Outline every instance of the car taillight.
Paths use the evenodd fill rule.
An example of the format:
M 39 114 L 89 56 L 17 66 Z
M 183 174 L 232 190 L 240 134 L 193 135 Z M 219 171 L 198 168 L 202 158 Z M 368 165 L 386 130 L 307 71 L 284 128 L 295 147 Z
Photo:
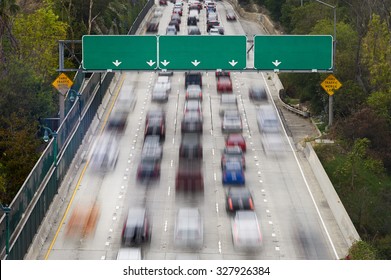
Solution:
M 228 200 L 229 209 L 232 210 L 233 210 L 232 200 L 230 197 Z
M 254 210 L 253 202 L 251 198 L 249 198 L 250 209 L 253 210 Z

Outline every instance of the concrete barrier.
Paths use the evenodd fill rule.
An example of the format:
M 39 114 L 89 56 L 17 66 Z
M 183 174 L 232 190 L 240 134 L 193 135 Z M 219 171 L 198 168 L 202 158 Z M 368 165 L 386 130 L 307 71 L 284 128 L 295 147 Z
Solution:
M 307 142 L 304 151 L 310 165 L 325 197 L 334 216 L 346 242 L 350 247 L 355 241 L 360 240 L 360 237 L 343 205 L 342 201 L 341 201 L 321 163 L 311 144 Z

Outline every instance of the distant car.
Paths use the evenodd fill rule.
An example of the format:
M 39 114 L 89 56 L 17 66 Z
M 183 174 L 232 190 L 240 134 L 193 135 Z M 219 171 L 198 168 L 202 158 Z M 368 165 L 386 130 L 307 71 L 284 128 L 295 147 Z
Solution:
M 121 242 L 122 240 L 122 245 L 127 247 L 140 245 L 144 243 L 149 243 L 151 239 L 151 225 L 150 218 L 148 212 L 145 208 L 130 208 L 127 215 L 123 228 Z
M 249 98 L 253 101 L 267 101 L 267 94 L 266 90 L 264 86 L 256 85 L 258 86 L 250 86 L 249 91 Z
M 171 19 L 169 23 L 168 24 L 168 25 L 172 25 L 175 26 L 175 27 L 178 33 L 180 30 L 180 25 L 179 21 L 175 19 Z
M 232 133 L 234 134 L 229 134 L 227 138 L 226 139 L 225 145 L 228 147 L 231 146 L 240 146 L 243 152 L 246 152 L 246 143 L 244 138 L 242 134 L 238 133 Z
M 179 14 L 177 15 L 182 16 L 183 13 L 183 9 L 178 7 L 175 7 L 173 10 L 173 15 L 175 14 Z
M 245 183 L 245 178 L 244 171 L 243 167 L 239 161 L 230 161 L 226 163 L 222 173 L 222 181 L 223 185 L 231 184 L 238 185 L 244 185 Z
M 100 136 L 98 140 L 94 146 L 93 151 L 91 163 L 92 163 L 92 168 L 105 172 L 108 171 L 112 171 L 116 166 L 119 154 L 119 144 L 115 134 L 109 133 L 105 133 Z
M 166 89 L 166 90 L 168 94 L 171 90 L 171 84 L 170 77 L 167 75 L 159 75 L 156 81 L 155 85 L 159 85 Z
M 220 105 L 219 110 L 219 114 L 222 118 L 224 115 L 225 111 L 234 110 L 238 110 L 237 99 L 235 95 L 229 94 L 222 94 L 221 97 Z
M 232 92 L 232 82 L 230 77 L 224 76 L 219 76 L 217 82 L 217 91 L 221 93 L 222 92 Z
M 198 112 L 191 111 L 186 113 L 185 113 L 181 122 L 181 132 L 184 133 L 193 133 L 193 132 L 202 134 L 203 128 L 203 122 L 201 114 Z
M 128 114 L 134 110 L 137 99 L 137 97 L 133 91 L 133 87 L 124 86 L 119 95 L 115 103 L 115 106 L 113 111 L 110 115 L 108 122 L 108 129 L 110 130 L 123 131 L 126 126 Z
M 169 25 L 166 29 L 166 35 L 177 35 L 177 30 L 175 26 L 173 25 Z
M 217 70 L 216 72 L 215 70 L 215 77 L 217 78 L 223 76 L 231 77 L 230 76 L 230 72 L 228 71 Z
M 150 32 L 157 32 L 159 27 L 159 23 L 160 23 L 159 19 L 154 17 L 151 21 L 147 23 L 147 30 L 145 31 Z
M 209 35 L 215 36 L 214 35 L 220 36 L 221 35 L 218 29 L 216 28 L 211 28 L 209 31 Z
M 200 113 L 202 116 L 202 106 L 200 100 L 190 99 L 185 101 L 184 109 L 184 113 L 188 112 L 193 111 Z
M 165 135 L 165 122 L 163 119 L 155 118 L 150 118 L 146 124 L 144 133 L 144 137 L 146 137 L 149 135 L 156 135 L 160 136 L 164 141 Z
M 188 26 L 197 26 L 197 18 L 193 16 L 188 16 L 187 23 Z
M 227 21 L 235 21 L 236 19 L 236 15 L 233 10 L 228 10 L 226 14 L 226 17 Z
M 189 26 L 188 29 L 188 35 L 201 35 L 200 29 L 196 26 Z
M 205 31 L 209 32 L 209 30 L 215 26 L 220 26 L 220 22 L 217 20 L 211 20 L 207 22 L 207 30 Z
M 145 125 L 146 125 L 151 121 L 161 121 L 165 126 L 165 113 L 161 108 L 157 108 L 155 109 L 151 109 L 147 112 L 146 116 Z
M 242 132 L 242 130 L 243 130 L 241 117 L 239 111 L 235 110 L 225 110 L 221 128 L 223 133 L 227 133 Z
M 197 249 L 201 249 L 203 245 L 203 220 L 201 216 L 200 212 L 198 208 L 180 208 L 177 213 L 175 224 L 174 235 L 174 243 L 175 247 Z
M 192 9 L 194 10 L 189 10 L 189 14 L 188 17 L 195 17 L 198 23 L 199 19 L 199 10 L 196 10 Z
M 159 5 L 167 5 L 167 3 L 168 5 L 167 0 L 159 0 Z
M 251 193 L 248 188 L 244 187 L 231 187 L 228 191 L 227 195 L 226 196 L 226 211 L 232 213 L 239 210 L 254 210 L 254 206 L 253 199 Z
M 229 146 L 224 148 L 223 153 L 221 157 L 221 167 L 223 170 L 226 163 L 226 162 L 235 160 L 241 162 L 244 170 L 246 167 L 246 163 L 244 154 L 242 150 L 239 146 Z
M 139 180 L 152 179 L 156 179 L 160 177 L 160 159 L 150 158 L 151 157 L 146 157 L 141 159 L 137 169 L 137 179 Z
M 201 72 L 185 72 L 185 88 L 186 88 L 190 85 L 197 84 L 195 85 L 199 85 L 202 89 L 202 76 Z
M 234 218 L 232 222 L 232 233 L 233 243 L 235 248 L 241 250 L 250 251 L 254 251 L 259 250 L 262 246 L 262 236 L 258 220 L 255 211 L 241 210 L 236 212 Z
M 187 100 L 192 99 L 196 99 L 202 101 L 202 90 L 200 86 L 198 85 L 189 85 L 186 90 L 186 92 L 185 99 Z

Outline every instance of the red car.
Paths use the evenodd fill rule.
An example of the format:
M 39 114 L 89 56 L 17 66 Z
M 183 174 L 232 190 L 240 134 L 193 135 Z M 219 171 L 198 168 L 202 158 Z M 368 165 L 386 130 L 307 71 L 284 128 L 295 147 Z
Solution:
M 228 76 L 219 76 L 217 82 L 217 91 L 220 92 L 232 92 L 232 82 L 230 77 Z
M 167 5 L 167 0 L 159 0 L 159 5 Z
M 236 133 L 232 134 L 229 134 L 227 138 L 226 139 L 226 145 L 227 147 L 232 146 L 237 146 L 241 147 L 242 151 L 245 152 L 246 152 L 246 143 L 244 138 L 242 134 Z

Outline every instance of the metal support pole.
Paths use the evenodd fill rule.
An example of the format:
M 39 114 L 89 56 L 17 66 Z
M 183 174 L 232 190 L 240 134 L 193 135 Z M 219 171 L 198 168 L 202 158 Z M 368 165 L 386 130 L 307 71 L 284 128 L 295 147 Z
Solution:
M 4 205 L 0 204 L 1 206 L 1 210 L 5 213 L 6 217 L 5 216 L 6 222 L 6 255 L 8 255 L 9 254 L 10 232 L 9 218 L 9 214 L 11 210 L 11 209 L 8 205 L 2 206 Z
M 52 131 L 49 127 L 43 126 L 41 126 L 45 129 L 45 133 L 43 139 L 46 142 L 50 141 L 49 140 L 49 133 L 53 138 L 53 142 L 54 140 L 53 147 L 53 161 L 55 168 L 57 165 L 58 147 L 57 137 L 58 133 L 56 131 Z

